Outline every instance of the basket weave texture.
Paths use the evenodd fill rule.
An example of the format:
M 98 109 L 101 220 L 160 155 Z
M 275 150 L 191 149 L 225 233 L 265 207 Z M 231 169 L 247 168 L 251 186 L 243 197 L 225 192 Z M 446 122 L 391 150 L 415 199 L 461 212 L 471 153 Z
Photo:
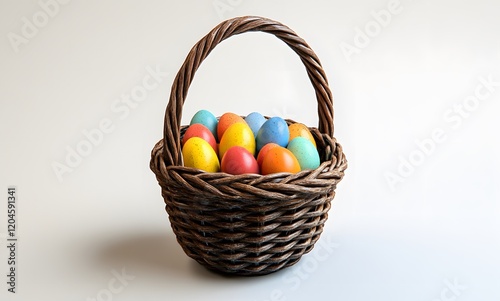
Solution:
M 261 275 L 274 272 L 297 263 L 302 255 L 311 251 L 323 230 L 337 185 L 343 177 L 347 162 L 341 147 L 333 136 L 333 100 L 325 73 L 318 58 L 305 41 L 285 25 L 266 18 L 247 16 L 224 21 L 213 29 L 192 48 L 173 82 L 164 120 L 164 137 L 153 147 L 150 165 L 160 185 L 170 222 L 178 242 L 187 255 L 209 269 L 224 273 L 243 275 Z M 305 170 L 295 174 L 283 173 L 264 175 L 249 174 L 243 175 L 230 175 L 222 172 L 210 173 L 183 166 L 180 140 L 188 126 L 180 126 L 183 105 L 196 70 L 216 45 L 229 37 L 250 31 L 258 31 L 272 34 L 284 42 L 297 53 L 304 65 L 316 93 L 319 122 L 318 128 L 309 128 L 316 141 L 322 164 L 315 170 Z M 296 122 L 292 120 L 287 120 L 288 124 Z

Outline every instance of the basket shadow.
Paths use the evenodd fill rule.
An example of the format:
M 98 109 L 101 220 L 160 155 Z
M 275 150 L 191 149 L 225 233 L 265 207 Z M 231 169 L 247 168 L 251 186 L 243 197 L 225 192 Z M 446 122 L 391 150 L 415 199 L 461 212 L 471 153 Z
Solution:
M 242 280 L 242 276 L 234 276 L 222 274 L 208 270 L 186 255 L 177 241 L 173 233 L 158 232 L 152 233 L 138 234 L 110 241 L 105 245 L 97 250 L 96 259 L 100 266 L 111 268 L 122 267 L 130 267 L 135 271 L 143 275 L 148 275 L 156 277 L 160 276 L 170 279 L 173 277 L 178 280 L 183 279 L 193 279 L 215 281 L 235 281 Z
M 97 252 L 97 261 L 102 265 L 112 267 L 123 266 L 130 267 L 144 274 L 160 274 L 181 276 L 192 270 L 189 258 L 185 255 L 172 234 L 161 232 L 151 233 L 137 234 L 113 240 L 102 246 Z

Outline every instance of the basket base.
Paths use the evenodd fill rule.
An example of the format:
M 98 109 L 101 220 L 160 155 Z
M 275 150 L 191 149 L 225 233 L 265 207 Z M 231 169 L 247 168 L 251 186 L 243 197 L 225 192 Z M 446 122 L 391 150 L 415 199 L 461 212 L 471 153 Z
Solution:
M 218 257 L 206 253 L 200 254 L 200 250 L 192 250 L 177 236 L 178 241 L 186 255 L 208 270 L 215 273 L 226 276 L 260 276 L 274 273 L 291 266 L 295 265 L 301 259 L 303 255 L 309 253 L 314 247 L 315 242 L 319 239 L 319 235 L 317 235 L 310 245 L 302 249 L 290 250 L 273 258 L 264 259 L 266 260 L 249 262 L 248 259 L 244 261 L 222 259 Z
M 198 261 L 199 264 L 209 271 L 219 275 L 230 277 L 250 277 L 263 276 L 275 273 L 282 270 L 294 265 L 301 259 L 297 258 L 292 261 L 288 262 L 285 264 L 271 267 L 271 268 L 268 267 L 264 269 L 260 270 L 259 266 L 256 266 L 255 269 L 236 270 L 232 270 L 216 268 L 213 266 L 202 263 Z

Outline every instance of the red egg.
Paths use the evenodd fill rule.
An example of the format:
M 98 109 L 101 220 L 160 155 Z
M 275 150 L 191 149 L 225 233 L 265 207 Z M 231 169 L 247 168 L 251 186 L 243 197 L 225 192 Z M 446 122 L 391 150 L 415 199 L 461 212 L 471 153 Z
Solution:
M 259 174 L 259 167 L 256 160 L 252 154 L 246 149 L 240 146 L 233 146 L 228 149 L 225 153 L 221 161 L 221 168 L 222 172 L 223 172 L 235 175 L 246 174 Z
M 189 140 L 190 138 L 194 137 L 198 137 L 204 140 L 209 143 L 216 153 L 218 153 L 218 150 L 216 141 L 212 133 L 208 128 L 201 124 L 193 124 L 188 127 L 188 128 L 184 134 L 182 141 L 182 146 L 184 146 L 185 142 Z

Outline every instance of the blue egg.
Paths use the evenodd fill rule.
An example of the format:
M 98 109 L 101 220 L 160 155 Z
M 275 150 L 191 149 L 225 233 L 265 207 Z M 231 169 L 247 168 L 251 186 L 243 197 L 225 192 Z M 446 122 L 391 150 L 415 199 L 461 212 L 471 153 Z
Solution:
M 266 121 L 267 120 L 264 116 L 257 112 L 251 112 L 245 119 L 246 123 L 248 124 L 252 131 L 255 137 L 257 137 L 258 132 L 261 127 Z
M 285 120 L 279 117 L 272 117 L 265 122 L 258 131 L 256 140 L 257 146 L 257 151 L 259 151 L 265 144 L 270 143 L 275 143 L 285 148 L 288 144 L 289 134 L 289 129 L 287 124 Z
M 193 116 L 191 120 L 190 125 L 195 124 L 201 124 L 208 128 L 211 131 L 217 141 L 217 127 L 218 121 L 216 117 L 209 111 L 205 110 L 200 110 Z
M 311 169 L 313 170 L 319 167 L 320 163 L 319 153 L 316 148 L 309 139 L 302 137 L 296 137 L 289 142 L 287 149 L 291 151 L 297 159 L 302 170 Z

